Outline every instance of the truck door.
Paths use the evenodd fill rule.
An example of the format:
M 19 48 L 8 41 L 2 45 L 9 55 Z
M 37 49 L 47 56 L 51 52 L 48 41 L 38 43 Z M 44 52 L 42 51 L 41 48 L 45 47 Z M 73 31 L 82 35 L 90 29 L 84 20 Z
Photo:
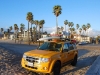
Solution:
M 62 51 L 63 57 L 62 58 L 64 63 L 67 63 L 65 62 L 69 61 L 68 54 L 68 48 L 69 50 L 67 43 L 65 43 L 63 47 L 63 53 Z

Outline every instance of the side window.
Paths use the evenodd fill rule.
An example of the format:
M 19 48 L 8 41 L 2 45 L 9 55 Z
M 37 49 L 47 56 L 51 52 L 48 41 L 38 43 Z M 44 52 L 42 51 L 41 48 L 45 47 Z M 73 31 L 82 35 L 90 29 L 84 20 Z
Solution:
M 65 43 L 63 49 L 64 52 L 67 52 L 69 49 L 68 45 L 66 44 L 68 43 Z
M 72 44 L 68 43 L 69 49 L 69 50 L 73 50 L 74 48 Z
M 75 50 L 76 48 L 77 50 L 76 44 L 72 44 Z

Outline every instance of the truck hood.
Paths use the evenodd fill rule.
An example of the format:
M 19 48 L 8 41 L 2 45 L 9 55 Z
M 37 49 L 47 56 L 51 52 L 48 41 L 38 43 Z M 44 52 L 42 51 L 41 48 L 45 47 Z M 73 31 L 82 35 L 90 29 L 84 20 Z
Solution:
M 30 51 L 29 51 L 25 53 L 27 56 L 31 56 L 42 57 L 50 57 L 59 53 L 61 52 L 50 51 L 42 50 L 32 50 Z

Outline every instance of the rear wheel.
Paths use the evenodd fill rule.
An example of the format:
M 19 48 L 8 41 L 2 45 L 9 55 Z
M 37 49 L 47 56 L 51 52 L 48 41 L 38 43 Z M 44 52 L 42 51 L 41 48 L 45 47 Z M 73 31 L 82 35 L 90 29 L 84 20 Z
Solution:
M 74 58 L 74 59 L 71 64 L 73 66 L 75 66 L 77 63 L 77 54 Z

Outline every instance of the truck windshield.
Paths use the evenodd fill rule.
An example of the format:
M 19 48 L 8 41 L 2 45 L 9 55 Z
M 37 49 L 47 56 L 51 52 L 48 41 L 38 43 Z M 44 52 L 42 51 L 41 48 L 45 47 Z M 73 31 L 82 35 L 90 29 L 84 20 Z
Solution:
M 43 50 L 56 51 L 60 51 L 62 46 L 62 44 L 60 43 L 48 42 L 44 42 L 39 48 L 39 50 Z

